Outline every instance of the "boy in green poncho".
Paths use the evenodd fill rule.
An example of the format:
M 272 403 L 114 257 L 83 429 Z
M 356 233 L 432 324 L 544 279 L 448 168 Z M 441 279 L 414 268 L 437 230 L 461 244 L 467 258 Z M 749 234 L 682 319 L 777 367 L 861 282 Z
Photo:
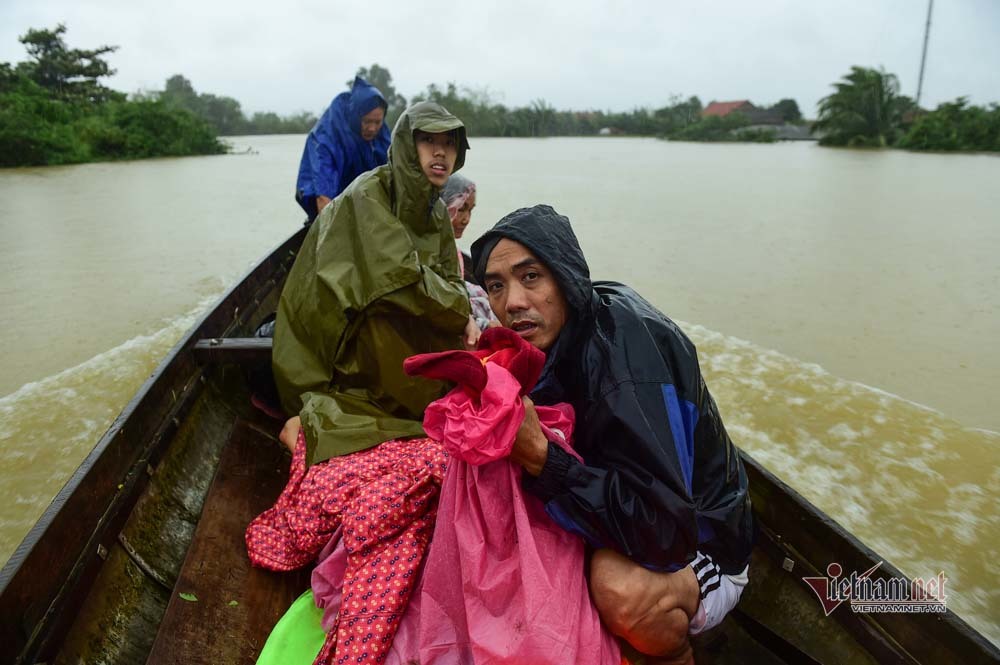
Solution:
M 343 604 L 331 625 L 323 627 L 311 591 L 303 595 L 276 626 L 258 660 L 261 665 L 315 662 L 325 665 L 362 644 L 373 662 L 384 658 L 406 606 L 433 528 L 437 495 L 447 459 L 441 444 L 425 437 L 421 424 L 424 408 L 446 390 L 444 384 L 405 376 L 402 360 L 414 354 L 450 349 L 475 343 L 478 334 L 459 267 L 453 231 L 440 192 L 450 174 L 462 166 L 468 144 L 463 124 L 440 105 L 424 101 L 405 110 L 394 130 L 386 164 L 359 176 L 320 213 L 308 232 L 279 300 L 272 359 L 276 383 L 285 411 L 300 414 L 287 421 L 280 440 L 294 452 L 288 484 L 273 508 L 254 519 L 246 531 L 247 550 L 253 565 L 273 570 L 289 570 L 311 564 L 325 545 L 346 551 L 342 583 Z
M 308 464 L 362 450 L 392 439 L 423 435 L 421 421 L 424 408 L 444 392 L 444 384 L 405 376 L 401 362 L 410 355 L 457 348 L 464 331 L 466 344 L 475 344 L 474 322 L 470 328 L 470 308 L 457 261 L 457 250 L 447 211 L 438 196 L 449 175 L 463 166 L 468 143 L 463 122 L 432 101 L 413 105 L 401 115 L 393 132 L 387 164 L 361 175 L 317 217 L 306 237 L 282 293 L 278 309 L 273 348 L 273 370 L 283 408 L 295 416 L 286 424 L 280 439 L 293 449 L 301 426 L 305 435 Z

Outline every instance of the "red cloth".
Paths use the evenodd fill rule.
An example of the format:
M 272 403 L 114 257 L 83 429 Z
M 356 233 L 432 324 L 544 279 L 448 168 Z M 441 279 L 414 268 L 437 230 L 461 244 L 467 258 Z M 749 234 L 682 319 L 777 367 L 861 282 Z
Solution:
M 510 454 L 517 431 L 524 417 L 524 407 L 521 399 L 537 382 L 545 362 L 545 355 L 508 328 L 489 328 L 481 334 L 478 351 L 451 351 L 413 356 L 403 363 L 407 374 L 454 382 L 458 384 L 447 396 L 430 404 L 425 411 L 423 425 L 428 435 L 442 442 L 450 455 L 471 464 L 478 465 L 505 458 Z M 540 418 L 546 407 L 539 407 Z M 572 413 L 570 409 L 570 427 L 572 423 Z
M 601 623 L 589 595 L 584 568 L 583 541 L 553 523 L 538 499 L 521 489 L 521 469 L 507 459 L 525 410 L 521 397 L 535 385 L 544 362 L 544 355 L 508 329 L 492 328 L 482 334 L 479 351 L 430 354 L 406 361 L 406 371 L 460 382 L 459 386 L 426 409 L 423 427 L 430 437 L 441 439 L 452 458 L 445 476 L 432 543 L 417 591 L 412 598 L 386 662 L 393 665 L 418 662 L 422 665 L 548 664 L 604 665 L 621 662 L 618 644 Z M 546 436 L 568 450 L 573 426 L 573 410 L 568 404 L 536 408 Z
M 289 482 L 274 506 L 257 517 L 246 529 L 246 545 L 251 562 L 256 566 L 284 572 L 311 563 L 339 527 L 347 554 L 339 612 L 315 663 L 383 663 L 413 589 L 433 526 L 438 493 L 448 458 L 441 445 L 430 439 L 393 440 L 365 451 L 330 459 L 306 468 L 304 435 L 300 432 L 292 463 Z

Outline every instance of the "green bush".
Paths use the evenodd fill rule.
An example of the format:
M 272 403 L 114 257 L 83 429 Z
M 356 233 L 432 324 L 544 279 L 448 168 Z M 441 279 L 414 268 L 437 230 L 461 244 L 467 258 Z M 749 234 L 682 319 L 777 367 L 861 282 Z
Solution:
M 25 80 L 14 89 L 0 94 L 0 167 L 70 164 L 99 160 L 135 159 L 162 156 L 182 156 L 225 153 L 226 149 L 206 122 L 181 109 L 172 109 L 157 101 L 115 101 L 100 105 L 76 105 L 54 99 L 45 91 L 30 81 Z
M 128 101 L 107 104 L 97 116 L 97 126 L 91 126 L 90 143 L 95 156 L 107 159 L 129 159 L 162 156 L 183 156 L 203 154 L 219 154 L 225 152 L 225 146 L 217 140 L 213 131 L 207 123 L 185 110 L 167 107 L 162 101 Z
M 746 129 L 750 121 L 741 113 L 731 113 L 725 116 L 709 116 L 667 136 L 672 140 L 712 142 L 775 142 L 774 131 L 764 129 Z
M 74 163 L 87 160 L 86 147 L 77 141 L 71 125 L 78 116 L 77 110 L 67 103 L 53 99 L 40 87 L 29 80 L 23 78 L 4 92 L 0 93 L 0 167 Z
M 943 103 L 934 111 L 920 116 L 898 143 L 899 147 L 914 150 L 941 151 L 1000 151 L 1000 106 L 994 104 L 988 108 L 969 106 L 965 98 L 960 98 L 952 102 Z
M 142 100 L 127 101 L 124 94 L 103 87 L 96 81 L 113 73 L 101 56 L 114 51 L 116 47 L 103 47 L 93 50 L 68 49 L 62 38 L 66 26 L 60 25 L 54 30 L 30 30 L 21 39 L 33 60 L 12 67 L 9 63 L 0 63 L 0 167 L 68 164 L 100 160 L 131 159 L 162 156 L 180 156 L 224 153 L 226 149 L 208 123 L 185 109 L 172 107 L 162 101 Z

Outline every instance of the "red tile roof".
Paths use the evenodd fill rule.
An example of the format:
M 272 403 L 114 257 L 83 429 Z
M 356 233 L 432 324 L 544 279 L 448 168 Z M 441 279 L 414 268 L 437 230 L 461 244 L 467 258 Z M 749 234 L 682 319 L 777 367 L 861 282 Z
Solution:
M 708 106 L 704 108 L 701 114 L 703 117 L 714 116 L 722 117 L 727 115 L 732 112 L 739 110 L 752 110 L 755 108 L 749 100 L 739 100 L 738 101 L 720 102 L 711 102 Z

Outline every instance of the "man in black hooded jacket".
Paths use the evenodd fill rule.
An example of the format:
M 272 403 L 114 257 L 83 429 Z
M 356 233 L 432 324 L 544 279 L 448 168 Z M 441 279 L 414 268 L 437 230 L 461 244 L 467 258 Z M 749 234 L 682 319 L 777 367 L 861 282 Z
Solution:
M 752 521 L 745 472 L 701 374 L 694 346 L 677 326 L 629 287 L 613 282 L 591 282 L 588 267 L 568 219 L 543 204 L 509 213 L 472 245 L 474 273 L 489 295 L 491 306 L 501 322 L 547 354 L 545 370 L 531 398 L 510 459 L 524 466 L 526 487 L 543 501 L 549 515 L 562 527 L 583 537 L 594 549 L 590 571 L 591 593 L 604 622 L 642 653 L 667 657 L 673 662 L 691 662 L 688 636 L 716 625 L 735 604 L 745 583 L 752 542 Z M 573 405 L 577 416 L 575 448 L 583 458 L 583 464 L 544 439 L 531 400 L 543 404 L 565 401 Z

